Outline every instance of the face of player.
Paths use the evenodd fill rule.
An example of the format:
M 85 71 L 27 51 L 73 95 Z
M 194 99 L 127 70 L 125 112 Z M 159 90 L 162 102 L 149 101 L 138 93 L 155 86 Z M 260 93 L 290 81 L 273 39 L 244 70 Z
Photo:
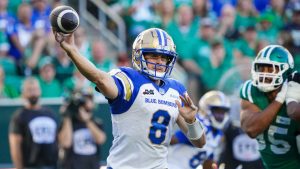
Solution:
M 224 119 L 225 115 L 228 111 L 228 109 L 220 107 L 212 107 L 210 108 L 213 115 L 216 120 L 217 121 L 221 123 Z
M 166 66 L 155 66 L 155 64 L 163 65 L 167 65 L 167 61 L 168 62 L 170 58 L 168 56 L 160 54 L 158 54 L 148 53 L 144 55 L 145 60 L 149 62 L 150 62 L 152 63 L 147 63 L 148 69 L 153 70 L 155 70 L 156 67 L 156 71 L 161 72 L 165 72 L 166 70 Z
M 263 73 L 275 73 L 275 74 L 279 72 L 279 67 L 277 66 L 275 66 L 275 71 L 273 65 L 269 64 L 259 64 L 257 67 L 257 71 Z M 273 78 L 271 77 L 260 77 L 259 81 L 260 80 L 262 82 L 264 81 L 266 83 L 271 83 Z

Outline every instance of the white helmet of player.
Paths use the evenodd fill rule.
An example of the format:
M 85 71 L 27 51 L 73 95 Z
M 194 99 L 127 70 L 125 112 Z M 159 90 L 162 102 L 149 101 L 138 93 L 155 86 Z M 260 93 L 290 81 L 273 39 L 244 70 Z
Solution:
M 151 78 L 156 80 L 159 79 L 163 79 L 168 77 L 171 73 L 174 66 L 176 62 L 177 54 L 175 50 L 175 45 L 171 37 L 163 30 L 156 28 L 150 28 L 140 33 L 135 40 L 133 44 L 132 51 L 132 60 L 133 68 L 144 73 L 150 77 Z M 156 54 L 160 54 L 168 57 L 168 60 L 166 65 L 159 64 L 147 61 L 143 56 L 148 53 Z M 159 67 L 164 67 L 166 68 L 165 72 L 161 72 L 157 71 L 158 66 Z M 153 64 L 155 68 L 153 69 L 155 70 L 150 70 L 147 65 L 149 64 Z
M 280 87 L 281 84 L 287 79 L 288 75 L 292 73 L 293 71 L 294 65 L 294 61 L 292 56 L 288 50 L 283 47 L 279 45 L 268 45 L 260 51 L 253 62 L 251 72 L 253 85 L 263 92 L 269 92 L 274 90 Z
M 225 125 L 228 121 L 229 119 L 229 115 L 228 113 L 230 109 L 230 102 L 228 98 L 225 94 L 220 91 L 209 91 L 203 95 L 199 101 L 199 107 L 202 112 L 206 113 L 209 118 L 211 122 L 213 127 L 219 129 L 223 129 Z

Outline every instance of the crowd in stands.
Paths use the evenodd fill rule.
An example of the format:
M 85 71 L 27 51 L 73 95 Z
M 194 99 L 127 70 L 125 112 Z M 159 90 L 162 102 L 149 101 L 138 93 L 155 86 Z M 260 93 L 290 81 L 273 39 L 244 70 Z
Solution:
M 116 12 L 123 17 L 126 24 L 127 44 L 131 44 L 135 37 L 142 31 L 151 27 L 158 27 L 167 31 L 172 37 L 177 47 L 179 67 L 176 68 L 187 87 L 193 99 L 198 100 L 202 94 L 217 87 L 224 74 L 234 67 L 242 66 L 247 69 L 247 73 L 241 72 L 234 76 L 237 80 L 229 80 L 227 85 L 232 88 L 238 88 L 242 80 L 248 78 L 250 73 L 251 61 L 260 49 L 269 44 L 280 44 L 287 48 L 294 56 L 296 70 L 300 65 L 300 0 L 295 0 L 103 0 Z M 46 0 L 8 0 L 0 0 L 0 98 L 16 98 L 20 96 L 20 85 L 23 78 L 32 75 L 37 77 L 42 88 L 43 98 L 50 97 L 60 97 L 70 90 L 86 88 L 94 86 L 79 73 L 66 55 L 54 42 L 48 17 L 52 8 L 62 3 L 57 0 L 50 1 Z M 75 41 L 81 53 L 102 70 L 108 71 L 115 67 L 129 65 L 131 52 L 117 54 L 117 56 L 111 56 L 106 43 L 100 38 L 90 42 L 89 36 L 83 27 L 79 27 L 75 34 Z M 187 79 L 182 78 L 182 72 L 186 72 Z

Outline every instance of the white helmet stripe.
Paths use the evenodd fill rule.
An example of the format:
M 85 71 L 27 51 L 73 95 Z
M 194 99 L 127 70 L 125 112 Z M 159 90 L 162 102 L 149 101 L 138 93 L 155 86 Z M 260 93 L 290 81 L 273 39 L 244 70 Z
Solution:
M 276 47 L 275 45 L 271 47 L 268 51 L 266 58 L 269 62 L 270 60 L 270 54 L 272 53 L 273 49 L 277 47 L 277 45 Z
M 253 103 L 253 101 L 251 93 L 251 86 L 252 88 L 251 83 L 247 89 L 247 94 L 250 102 Z

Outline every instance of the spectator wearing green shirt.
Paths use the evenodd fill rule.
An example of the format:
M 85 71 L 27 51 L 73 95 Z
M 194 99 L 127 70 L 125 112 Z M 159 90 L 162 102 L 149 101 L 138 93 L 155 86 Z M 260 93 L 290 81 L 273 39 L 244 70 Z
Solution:
M 211 55 L 211 51 L 210 44 L 213 40 L 217 38 L 216 35 L 216 30 L 215 26 L 216 26 L 211 19 L 207 18 L 203 18 L 201 21 L 199 28 L 199 31 L 197 35 L 194 39 L 190 39 L 189 43 L 186 47 L 189 54 L 184 57 L 182 57 L 182 62 L 184 69 L 188 72 L 189 78 L 188 83 L 188 89 L 193 92 L 189 93 L 192 99 L 196 101 L 200 99 L 200 97 L 205 91 L 204 87 L 202 83 L 201 76 L 203 72 L 200 65 L 199 64 L 203 59 L 204 58 L 208 57 Z
M 201 21 L 202 18 L 208 18 L 206 17 L 213 19 L 211 20 L 216 20 L 218 19 L 217 16 L 216 12 L 211 9 L 211 5 L 209 1 L 210 0 L 192 0 L 192 3 L 193 13 L 196 20 Z
M 211 46 L 211 54 L 209 57 L 205 57 L 200 60 L 202 61 L 199 61 L 199 65 L 202 70 L 201 78 L 206 90 L 212 90 L 216 89 L 217 86 L 219 81 L 222 77 L 224 73 L 232 67 L 232 64 L 231 55 L 227 53 L 225 48 L 223 42 L 218 40 L 216 40 L 210 44 Z
M 92 55 L 91 62 L 98 68 L 106 72 L 108 72 L 112 69 L 117 67 L 116 66 L 114 62 L 110 58 L 106 56 L 107 52 L 106 54 L 107 49 L 106 46 L 103 41 L 97 40 L 98 41 L 94 41 L 92 45 Z
M 51 58 L 47 57 L 46 57 L 42 59 L 39 65 L 39 75 L 38 79 L 41 87 L 42 92 L 42 96 L 43 98 L 58 97 L 62 96 L 62 88 L 58 80 L 55 79 L 55 75 L 56 73 Z
M 191 6 L 187 5 L 183 5 L 178 8 L 177 12 L 177 16 L 174 21 L 170 23 L 167 27 L 166 31 L 172 36 L 175 44 L 177 44 L 176 49 L 179 56 L 179 59 L 183 59 L 187 57 L 188 57 L 189 53 L 190 53 L 189 48 L 190 43 L 193 38 L 197 35 L 198 25 L 193 18 L 193 12 Z
M 90 88 L 93 84 L 88 80 L 80 73 L 78 69 L 74 69 L 73 75 L 66 80 L 63 85 L 65 94 L 68 95 L 75 91 L 83 91 L 88 88 Z
M 81 54 L 89 59 L 91 59 L 92 55 L 91 57 L 91 45 L 87 38 L 85 30 L 81 27 L 78 27 L 76 31 L 75 32 L 74 36 L 75 40 L 75 43 L 79 50 Z
M 272 16 L 276 22 L 272 22 L 272 27 L 278 30 L 281 30 L 279 29 L 283 28 L 285 20 L 287 19 L 285 15 L 286 10 L 285 9 L 285 4 L 286 6 L 285 0 L 270 0 L 270 5 L 269 5 L 264 13 Z
M 5 44 L 2 46 L 0 41 L 0 66 L 3 71 L 3 73 L 5 73 L 4 85 L 4 89 L 9 91 L 3 93 L 11 93 L 6 95 L 9 97 L 13 98 L 18 97 L 21 91 L 21 88 L 20 88 L 22 80 L 23 79 L 22 76 L 19 76 L 17 71 L 17 67 L 15 62 L 13 58 L 8 55 L 8 49 Z M 1 31 L 0 33 L 1 35 Z
M 277 43 L 278 35 L 278 30 L 277 28 L 273 26 L 273 24 L 275 21 L 275 19 L 273 15 L 266 13 L 262 13 L 258 18 L 258 37 L 259 39 L 268 41 L 271 44 L 275 44 Z
M 72 63 L 70 59 L 64 51 L 57 45 L 55 47 L 56 51 L 56 55 L 53 60 L 53 64 L 55 68 L 56 72 L 55 74 L 55 78 L 61 83 L 59 84 L 63 84 L 65 80 L 71 77 L 73 73 L 74 69 L 74 65 Z
M 121 0 L 123 1 L 119 1 L 119 3 L 121 7 L 120 13 L 121 15 L 124 19 L 126 24 L 127 32 L 127 36 L 128 44 L 131 44 L 136 36 L 142 31 L 157 25 L 157 21 L 154 9 L 153 11 L 156 2 L 152 0 Z
M 18 90 L 16 89 L 12 86 L 5 83 L 4 78 L 5 80 L 5 73 L 2 67 L 0 65 L 0 98 L 14 98 L 19 97 L 20 94 L 16 91 Z
M 252 26 L 248 26 L 242 34 L 241 38 L 237 40 L 234 44 L 234 46 L 233 51 L 235 64 L 241 64 L 245 63 L 246 64 L 250 64 L 252 60 L 256 55 L 256 50 L 258 42 L 258 38 L 256 29 L 254 25 Z
M 166 28 L 170 23 L 170 22 L 174 20 L 175 10 L 175 8 L 173 0 L 162 0 L 155 6 L 156 12 L 158 16 L 159 27 L 163 29 L 167 29 Z
M 218 29 L 217 32 L 217 36 L 222 37 L 230 41 L 236 41 L 240 36 L 238 29 L 234 26 L 235 21 L 236 17 L 236 10 L 232 5 L 228 4 L 227 4 L 223 6 L 221 10 L 221 15 L 219 19 Z
M 252 4 L 252 0 L 238 0 L 237 7 L 236 6 L 237 11 L 236 15 L 235 26 L 240 32 L 243 32 L 248 26 L 253 25 L 257 22 L 256 21 L 257 12 L 253 3 Z

